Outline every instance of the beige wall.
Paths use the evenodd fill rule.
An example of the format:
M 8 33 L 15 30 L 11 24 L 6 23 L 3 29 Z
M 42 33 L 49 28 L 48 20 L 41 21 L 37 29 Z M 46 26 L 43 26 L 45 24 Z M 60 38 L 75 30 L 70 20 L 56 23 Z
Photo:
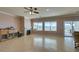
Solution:
M 21 16 L 17 16 L 16 19 L 17 26 L 17 30 L 20 32 L 24 32 L 24 17 Z
M 63 24 L 62 26 L 63 22 L 61 18 L 43 18 L 41 19 L 32 19 L 31 22 L 33 26 L 33 22 L 39 22 L 52 21 L 56 21 L 57 23 L 57 31 L 38 31 L 38 32 L 33 30 L 33 31 L 31 32 L 36 33 L 48 34 L 57 35 L 61 35 L 59 34 L 63 35 L 63 28 L 62 30 L 63 26 Z M 33 27 L 31 28 L 33 29 Z
M 11 26 L 15 28 L 16 31 L 22 31 L 24 28 L 24 20 L 23 22 L 24 18 L 20 16 L 17 16 L 17 17 L 4 14 L 0 13 L 0 28 L 2 28 L 11 27 Z

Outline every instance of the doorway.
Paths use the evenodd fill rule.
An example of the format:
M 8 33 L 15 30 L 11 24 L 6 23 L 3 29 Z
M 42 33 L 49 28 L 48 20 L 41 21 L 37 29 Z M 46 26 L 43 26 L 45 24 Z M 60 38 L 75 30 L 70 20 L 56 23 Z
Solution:
M 64 36 L 72 36 L 73 28 L 73 21 L 65 21 L 64 24 Z
M 75 31 L 79 31 L 79 21 L 65 21 L 64 24 L 64 36 L 72 36 L 72 33 Z

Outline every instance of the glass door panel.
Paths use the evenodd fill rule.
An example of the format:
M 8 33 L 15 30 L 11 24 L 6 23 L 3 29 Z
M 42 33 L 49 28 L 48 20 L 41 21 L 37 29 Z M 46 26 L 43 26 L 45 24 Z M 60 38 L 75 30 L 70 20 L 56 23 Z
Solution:
M 79 21 L 73 21 L 74 32 L 75 31 L 79 31 Z
M 73 25 L 72 21 L 65 21 L 64 24 L 64 35 L 67 36 L 72 36 Z

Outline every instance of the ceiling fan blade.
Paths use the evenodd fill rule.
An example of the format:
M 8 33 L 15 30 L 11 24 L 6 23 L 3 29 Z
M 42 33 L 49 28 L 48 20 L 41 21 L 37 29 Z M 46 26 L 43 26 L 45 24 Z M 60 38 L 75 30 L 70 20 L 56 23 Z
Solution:
M 24 7 L 25 10 L 33 11 L 31 7 Z
M 27 7 L 24 7 L 24 9 L 27 9 Z
M 34 13 L 39 14 L 39 12 L 35 11 L 34 12 Z
M 32 7 L 28 7 L 31 9 L 32 9 Z

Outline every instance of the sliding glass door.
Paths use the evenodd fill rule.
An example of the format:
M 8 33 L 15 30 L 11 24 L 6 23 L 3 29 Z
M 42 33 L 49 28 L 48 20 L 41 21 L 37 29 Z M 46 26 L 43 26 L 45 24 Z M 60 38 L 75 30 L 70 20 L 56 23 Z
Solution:
M 64 24 L 64 35 L 67 36 L 72 36 L 72 25 L 73 27 L 72 21 L 65 21 Z
M 75 31 L 79 31 L 79 21 L 65 21 L 64 24 L 64 36 L 72 36 L 72 33 Z
M 79 21 L 73 21 L 74 32 L 75 31 L 79 31 Z

